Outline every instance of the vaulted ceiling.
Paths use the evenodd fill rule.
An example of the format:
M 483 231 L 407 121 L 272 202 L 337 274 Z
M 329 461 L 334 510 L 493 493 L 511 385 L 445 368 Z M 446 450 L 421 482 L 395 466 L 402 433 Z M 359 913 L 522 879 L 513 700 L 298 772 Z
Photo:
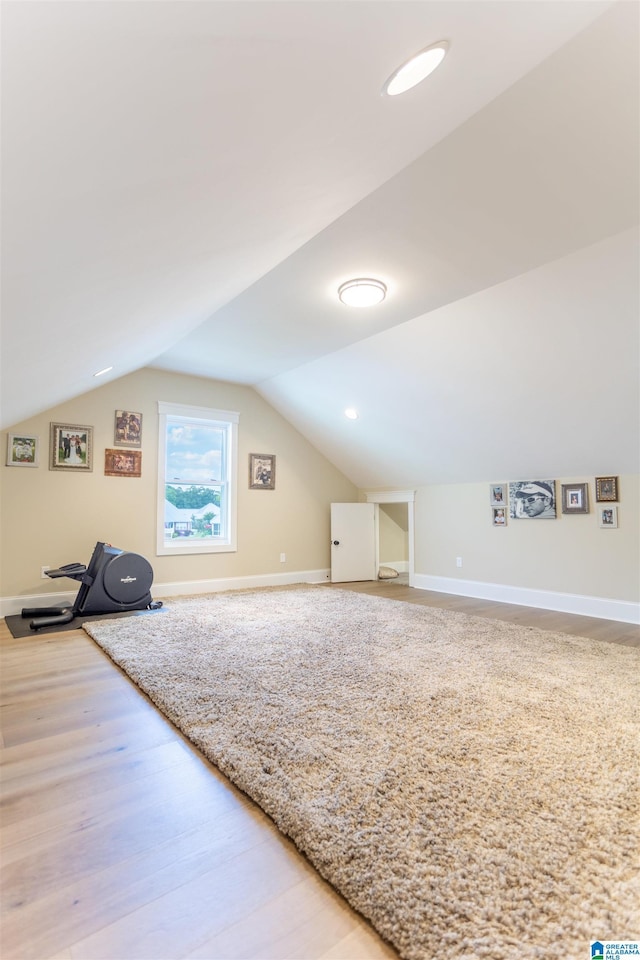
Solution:
M 37 1 L 2 3 L 2 426 L 7 427 L 100 385 L 92 374 L 113 364 L 109 379 L 149 366 L 252 385 L 360 487 L 638 471 L 640 429 L 638 364 L 639 6 L 634 2 L 466 0 L 354 0 L 98 3 Z M 443 38 L 451 47 L 440 69 L 412 91 L 394 98 L 380 96 L 382 83 L 406 57 Z M 362 275 L 379 277 L 389 288 L 385 302 L 367 310 L 351 310 L 336 299 L 340 282 Z M 359 420 L 344 419 L 346 406 L 358 408 Z

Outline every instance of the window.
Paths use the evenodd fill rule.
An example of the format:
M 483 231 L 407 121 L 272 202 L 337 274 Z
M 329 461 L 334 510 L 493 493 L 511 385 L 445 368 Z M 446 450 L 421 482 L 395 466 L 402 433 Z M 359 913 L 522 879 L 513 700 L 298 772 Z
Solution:
M 236 550 L 237 450 L 238 413 L 159 401 L 158 514 L 157 555 L 231 552 Z

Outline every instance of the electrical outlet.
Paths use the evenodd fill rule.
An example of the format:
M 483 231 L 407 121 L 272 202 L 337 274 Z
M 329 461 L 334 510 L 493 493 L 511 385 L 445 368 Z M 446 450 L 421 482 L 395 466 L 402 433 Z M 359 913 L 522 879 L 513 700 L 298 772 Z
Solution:
M 49 565 L 45 565 L 41 566 L 41 579 L 45 580 L 49 579 L 46 574 L 46 570 L 47 571 L 51 569 Z
M 463 566 L 463 561 L 462 557 L 457 557 L 456 560 L 456 565 L 459 569 L 460 568 Z
M 280 561 L 281 563 L 285 563 L 286 561 L 286 555 L 283 551 L 283 553 L 280 553 Z

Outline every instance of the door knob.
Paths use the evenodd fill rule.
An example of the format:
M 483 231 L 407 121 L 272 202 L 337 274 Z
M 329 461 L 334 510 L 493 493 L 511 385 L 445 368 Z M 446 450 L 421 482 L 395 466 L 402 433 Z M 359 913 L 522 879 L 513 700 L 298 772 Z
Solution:
M 340 541 L 338 540 L 333 540 L 333 545 L 339 545 Z

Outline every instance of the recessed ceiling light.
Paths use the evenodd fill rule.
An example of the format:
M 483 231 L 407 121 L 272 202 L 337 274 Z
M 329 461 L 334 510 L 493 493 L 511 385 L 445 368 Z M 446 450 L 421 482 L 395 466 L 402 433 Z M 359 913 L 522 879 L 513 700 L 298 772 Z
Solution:
M 383 95 L 395 96 L 413 88 L 433 72 L 439 66 L 447 52 L 449 46 L 447 41 L 440 41 L 422 50 L 401 66 L 392 74 L 383 86 L 382 91 Z
M 347 305 L 358 307 L 365 307 L 374 305 L 380 303 L 386 297 L 387 287 L 383 282 L 375 279 L 367 278 L 358 278 L 346 282 L 341 285 L 338 290 L 338 295 L 340 300 Z
M 113 369 L 113 365 L 103 369 L 93 374 L 94 377 L 99 377 L 109 372 Z
M 359 415 L 355 409 L 351 408 L 346 408 L 343 414 L 348 418 L 352 420 L 358 419 Z

